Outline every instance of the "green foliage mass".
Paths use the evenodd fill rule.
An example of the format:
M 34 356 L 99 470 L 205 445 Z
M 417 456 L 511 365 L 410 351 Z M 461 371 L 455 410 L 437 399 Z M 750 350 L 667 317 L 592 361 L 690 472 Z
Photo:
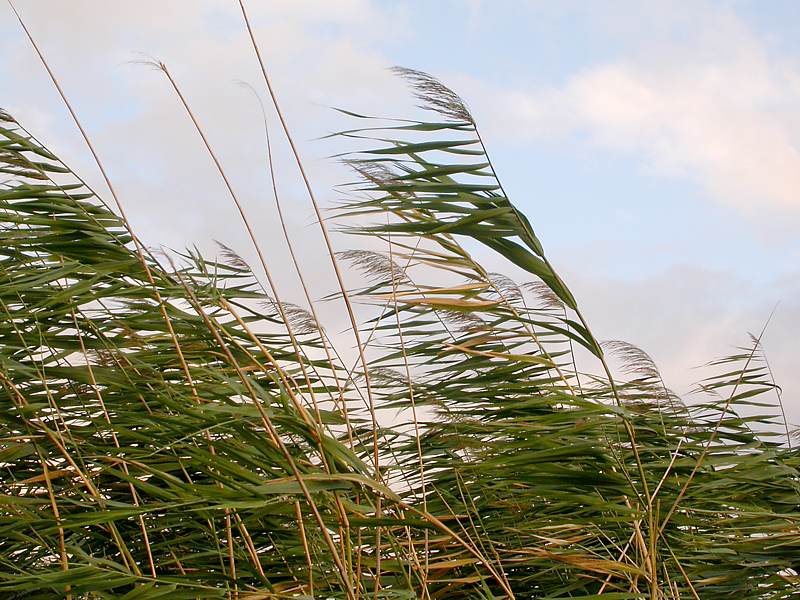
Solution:
M 646 353 L 621 341 L 601 344 L 593 337 L 572 293 L 548 260 L 530 222 L 506 197 L 469 111 L 454 93 L 424 73 L 401 70 L 435 120 L 386 121 L 348 113 L 362 128 L 341 133 L 368 148 L 345 157 L 359 177 L 340 212 L 354 234 L 367 236 L 371 249 L 343 252 L 338 261 L 363 274 L 364 285 L 350 295 L 373 308 L 360 333 L 368 364 L 347 368 L 314 316 L 271 297 L 240 258 L 228 249 L 217 262 L 193 252 L 170 257 L 151 254 L 85 184 L 6 113 L 0 122 L 0 278 L 0 597 L 17 599 L 50 598 L 309 598 L 774 599 L 800 596 L 800 483 L 797 452 L 776 431 L 773 384 L 756 336 L 736 354 L 711 363 L 716 373 L 702 383 L 703 399 L 687 404 L 667 389 Z M 531 275 L 527 284 L 485 270 L 467 250 L 482 245 Z M 608 356 L 623 364 L 614 381 Z

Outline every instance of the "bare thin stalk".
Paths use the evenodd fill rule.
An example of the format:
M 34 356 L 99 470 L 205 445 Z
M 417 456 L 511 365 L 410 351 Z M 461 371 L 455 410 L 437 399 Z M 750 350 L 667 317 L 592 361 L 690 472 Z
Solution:
M 48 495 L 59 535 L 59 553 L 62 571 L 67 572 L 69 569 L 67 552 L 66 550 L 64 529 L 61 520 L 60 514 L 50 478 L 47 462 L 37 447 L 37 452 L 43 471 L 43 475 L 48 493 Z M 66 600 L 72 600 L 71 586 L 66 584 L 65 588 L 66 596 Z
M 300 533 L 306 559 L 306 563 L 308 574 L 308 595 L 314 598 L 314 589 L 313 564 L 306 533 L 300 504 L 299 500 L 294 503 L 296 519 Z
M 776 383 L 770 363 L 767 358 L 766 353 L 762 345 L 761 349 L 762 355 L 775 391 L 782 417 L 785 429 L 788 448 L 791 450 L 792 446 L 791 435 L 786 414 L 782 400 L 782 392 L 780 387 Z
M 250 87 L 256 96 L 261 109 L 263 118 L 268 169 L 269 173 L 273 199 L 285 242 L 294 268 L 310 310 L 315 325 L 318 331 L 325 354 L 333 376 L 338 395 L 334 402 L 340 405 L 347 429 L 350 447 L 353 448 L 352 425 L 350 421 L 346 401 L 344 397 L 345 390 L 339 378 L 337 369 L 330 349 L 338 356 L 334 345 L 323 328 L 314 302 L 298 259 L 287 225 L 277 187 L 277 180 L 274 167 L 272 148 L 267 119 L 263 104 L 256 91 Z
M 294 333 L 277 290 L 277 286 L 267 265 L 263 252 L 247 215 L 228 177 L 210 143 L 182 92 L 164 63 L 157 63 L 158 68 L 163 72 L 187 113 L 217 169 L 237 209 L 256 252 L 266 277 L 277 307 L 284 322 L 308 387 L 311 403 L 317 415 L 317 423 L 321 422 L 318 406 L 315 399 L 312 385 L 306 369 L 304 355 Z M 303 408 L 301 414 L 305 412 Z
M 411 406 L 420 475 L 423 510 L 428 513 L 426 480 L 423 455 L 421 444 L 421 432 L 418 418 L 411 373 L 397 301 L 397 279 L 394 272 L 390 270 L 390 275 L 392 283 L 392 296 L 396 321 L 396 325 L 408 387 L 409 399 Z M 424 535 L 424 557 L 423 584 L 423 595 L 428 597 L 427 584 L 429 569 L 429 532 L 425 528 Z M 393 246 L 390 233 L 387 238 L 390 264 L 394 263 Z M 389 217 L 387 212 L 387 222 Z M 380 319 L 376 323 L 376 327 L 380 320 Z
M 366 358 L 352 304 L 340 269 L 335 254 L 326 223 L 290 131 L 267 72 L 263 59 L 246 11 L 243 0 L 238 0 L 246 27 L 271 99 L 296 162 L 316 215 L 339 287 L 351 324 L 363 371 L 373 429 L 373 459 L 376 479 L 382 482 L 378 443 L 378 425 Z

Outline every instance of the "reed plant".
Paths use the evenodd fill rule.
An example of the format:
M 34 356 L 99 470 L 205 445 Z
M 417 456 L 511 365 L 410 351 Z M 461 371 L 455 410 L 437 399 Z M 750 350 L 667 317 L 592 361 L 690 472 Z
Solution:
M 259 263 L 254 269 L 232 248 L 222 247 L 218 257 L 153 253 L 139 241 L 109 178 L 110 205 L 10 115 L 0 112 L 0 477 L 0 597 L 12 599 L 55 598 L 402 599 L 772 599 L 800 597 L 800 459 L 776 410 L 776 389 L 756 334 L 734 354 L 715 360 L 692 403 L 669 391 L 649 355 L 629 343 L 597 341 L 570 288 L 552 266 L 530 220 L 507 197 L 470 111 L 454 92 L 426 73 L 398 68 L 431 119 L 379 119 L 342 110 L 353 126 L 339 134 L 359 147 L 344 157 L 354 178 L 334 222 L 369 241 L 356 251 L 334 248 L 323 207 L 318 204 L 241 3 L 242 17 L 270 99 L 298 164 L 339 286 L 331 292 L 353 325 L 347 339 L 326 333 L 298 261 L 292 263 L 306 293 L 298 306 L 281 295 L 233 186 L 167 66 L 157 63 L 205 145 L 250 235 Z M 486 270 L 473 254 L 495 253 L 528 275 L 524 283 Z M 343 275 L 358 272 L 362 285 L 348 290 Z M 275 215 L 284 223 L 279 191 L 274 187 Z M 293 233 L 284 225 L 285 240 L 294 259 Z M 102 162 L 85 134 L 87 144 L 105 177 Z

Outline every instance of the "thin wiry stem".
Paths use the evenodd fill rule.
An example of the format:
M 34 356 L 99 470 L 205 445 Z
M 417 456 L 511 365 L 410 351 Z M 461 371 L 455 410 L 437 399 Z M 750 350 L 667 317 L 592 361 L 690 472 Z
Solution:
M 277 180 L 274 165 L 271 141 L 267 119 L 264 107 L 261 99 L 253 88 L 249 86 L 247 87 L 252 90 L 258 101 L 262 113 L 267 154 L 267 162 L 274 203 L 286 245 L 296 274 L 311 312 L 313 322 L 319 334 L 328 363 L 332 372 L 338 395 L 335 401 L 340 404 L 351 446 L 353 445 L 352 432 L 352 426 L 349 419 L 347 404 L 344 398 L 345 391 L 342 383 L 339 378 L 337 366 L 331 354 L 331 349 L 338 356 L 334 345 L 322 326 L 316 308 L 316 304 L 312 297 L 294 248 L 288 229 L 277 187 Z
M 259 47 L 249 20 L 243 0 L 239 0 L 242 15 L 266 85 L 271 99 L 299 170 L 317 218 L 342 297 L 350 320 L 362 367 L 365 385 L 367 393 L 373 430 L 373 459 L 376 479 L 381 482 L 383 478 L 380 467 L 378 440 L 378 424 L 375 412 L 375 405 L 369 377 L 369 369 L 350 297 L 345 285 L 342 273 L 338 264 L 326 223 L 297 149 L 267 72 Z
M 321 424 L 321 418 L 311 382 L 306 369 L 303 351 L 295 336 L 293 329 L 277 290 L 276 284 L 268 267 L 260 245 L 247 215 L 228 177 L 198 121 L 179 87 L 164 63 L 158 63 L 158 67 L 165 75 L 193 124 L 217 169 L 229 193 L 245 226 L 248 235 L 253 245 L 265 274 L 277 307 L 287 330 L 308 387 L 311 404 L 317 415 L 317 422 Z M 306 411 L 302 408 L 299 408 L 302 415 Z
M 425 473 L 424 460 L 421 443 L 421 431 L 414 393 L 413 383 L 399 311 L 397 300 L 397 280 L 393 271 L 390 275 L 392 284 L 392 299 L 394 306 L 396 325 L 408 387 L 409 399 L 411 405 L 416 447 L 418 457 L 423 510 L 428 513 L 427 492 L 427 487 Z M 428 596 L 427 586 L 429 571 L 430 550 L 429 541 L 429 533 L 426 528 L 424 535 L 424 557 L 423 584 L 423 598 Z M 394 264 L 393 253 L 393 246 L 390 234 L 387 238 L 390 264 Z M 387 222 L 389 215 L 387 213 Z M 376 323 L 380 322 L 380 318 Z
M 792 449 L 791 435 L 788 423 L 787 417 L 782 398 L 782 392 L 780 386 L 777 385 L 770 363 L 767 358 L 766 353 L 762 345 L 761 350 L 763 359 L 768 371 L 770 379 L 773 384 L 785 429 L 787 445 L 790 450 Z
M 303 515 L 302 514 L 300 502 L 296 501 L 294 504 L 297 524 L 299 529 L 305 555 L 308 574 L 308 595 L 314 598 L 314 585 L 313 564 L 311 555 L 305 530 Z
M 62 571 L 67 572 L 69 569 L 68 557 L 66 549 L 64 530 L 56 498 L 53 489 L 46 460 L 42 455 L 40 450 L 37 447 L 37 454 L 41 465 L 51 507 L 56 524 L 59 538 L 59 555 Z M 72 600 L 71 587 L 68 583 L 64 588 L 67 600 Z

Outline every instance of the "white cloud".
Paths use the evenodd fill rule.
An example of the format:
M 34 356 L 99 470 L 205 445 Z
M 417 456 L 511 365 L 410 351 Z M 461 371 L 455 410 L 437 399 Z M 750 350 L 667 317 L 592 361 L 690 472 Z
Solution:
M 533 139 L 564 139 L 578 134 L 599 147 L 635 156 L 644 168 L 664 175 L 691 178 L 720 202 L 749 214 L 763 208 L 800 212 L 800 120 L 796 117 L 800 99 L 800 67 L 772 54 L 766 41 L 752 32 L 735 16 L 719 7 L 711 11 L 699 3 L 677 17 L 676 11 L 647 10 L 641 17 L 639 32 L 625 31 L 635 42 L 633 51 L 618 59 L 585 68 L 573 74 L 560 86 L 488 91 L 472 84 L 478 114 L 486 116 L 487 126 L 499 132 L 498 136 L 527 142 Z M 625 29 L 619 20 L 606 26 Z
M 790 423 L 800 424 L 800 405 L 795 394 L 800 387 L 800 376 L 796 362 L 796 340 L 800 332 L 800 306 L 797 283 L 800 273 L 789 279 L 761 287 L 728 271 L 715 271 L 685 264 L 653 273 L 637 281 L 595 277 L 583 270 L 567 269 L 573 290 L 583 301 L 583 310 L 596 335 L 602 339 L 622 339 L 639 346 L 652 355 L 669 387 L 684 395 L 702 378 L 720 372 L 710 368 L 698 368 L 715 359 L 737 353 L 736 347 L 750 344 L 748 333 L 758 335 L 775 309 L 762 341 L 776 381 L 784 390 L 784 405 Z M 778 414 L 777 398 L 771 394 L 762 399 L 774 405 L 772 410 L 764 409 L 766 414 Z M 777 299 L 770 294 L 778 292 Z M 781 303 L 775 308 L 776 299 Z

